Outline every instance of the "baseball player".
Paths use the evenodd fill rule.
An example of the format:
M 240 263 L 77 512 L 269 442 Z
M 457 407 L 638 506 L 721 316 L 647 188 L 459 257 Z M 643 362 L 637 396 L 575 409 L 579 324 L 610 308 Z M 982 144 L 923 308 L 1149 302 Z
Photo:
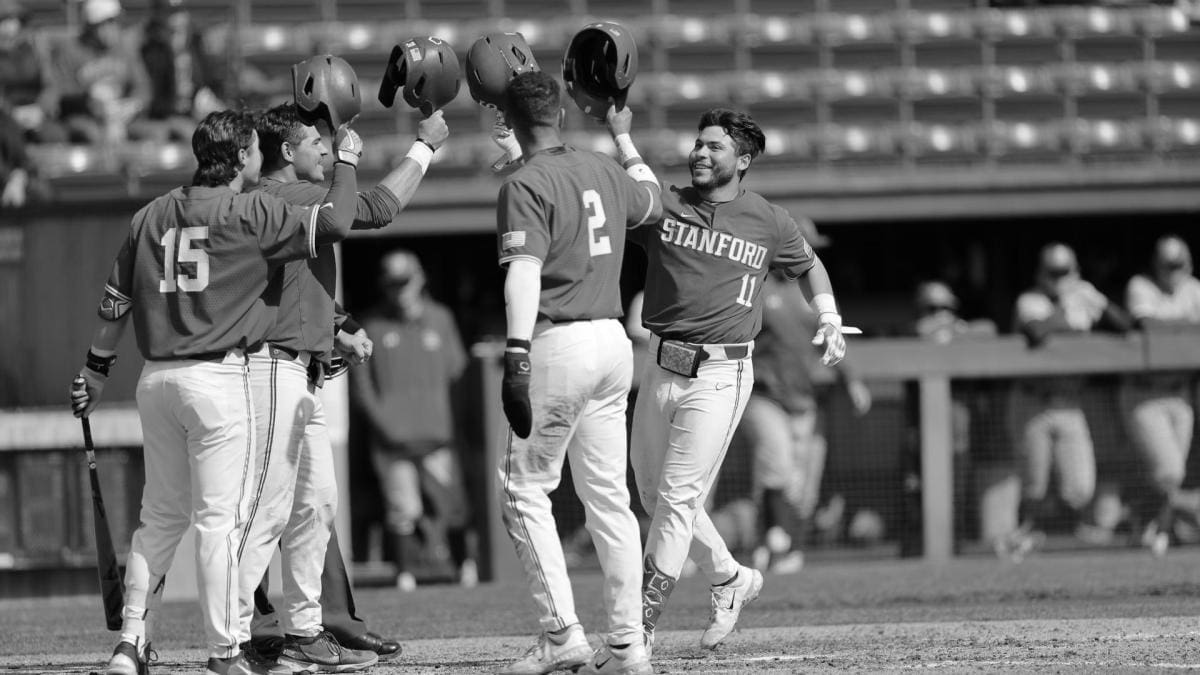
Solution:
M 1130 436 L 1150 475 L 1157 512 L 1142 532 L 1142 543 L 1159 557 L 1166 554 L 1192 439 L 1194 412 L 1190 403 L 1189 386 L 1194 381 L 1186 373 L 1155 373 L 1135 376 L 1123 380 L 1118 392 L 1118 399 Z M 1150 273 L 1134 275 L 1126 286 L 1126 307 L 1139 326 L 1200 324 L 1200 283 L 1192 273 L 1192 259 L 1188 245 L 1178 236 L 1166 236 L 1156 242 Z
M 789 279 L 806 279 L 819 324 L 813 343 L 824 348 L 822 363 L 833 366 L 845 355 L 841 321 L 826 270 L 788 212 L 741 186 L 743 177 L 766 143 L 762 131 L 747 114 L 725 109 L 712 109 L 701 115 L 698 137 L 688 159 L 693 185 L 664 193 L 664 217 L 653 227 L 634 230 L 630 238 L 646 249 L 648 264 L 642 322 L 652 333 L 649 355 L 658 366 L 646 368 L 634 412 L 630 453 L 641 501 L 652 518 L 646 540 L 643 603 L 647 644 L 652 646 L 655 625 L 689 555 L 712 584 L 710 623 L 700 639 L 703 648 L 715 648 L 734 627 L 742 607 L 758 596 L 764 579 L 759 571 L 737 564 L 703 507 L 754 384 L 751 355 L 762 320 L 762 288 L 769 268 L 780 268 Z
M 504 115 L 520 146 L 526 162 L 506 178 L 500 190 L 498 207 L 499 263 L 507 269 L 505 284 L 507 331 L 502 399 L 512 432 L 498 469 L 504 496 L 502 511 L 506 528 L 523 563 L 543 632 L 524 656 L 501 671 L 512 674 L 545 673 L 566 668 L 588 672 L 649 674 L 652 669 L 642 641 L 639 563 L 641 555 L 638 523 L 630 508 L 627 475 L 625 414 L 632 370 L 631 347 L 622 325 L 619 286 L 626 230 L 658 219 L 662 200 L 657 180 L 638 154 L 629 135 L 631 111 L 610 109 L 607 121 L 627 169 L 605 156 L 565 145 L 559 133 L 563 114 L 559 83 L 543 71 L 530 71 L 514 76 L 506 91 Z M 564 458 L 570 458 L 572 474 L 604 572 L 603 602 L 609 622 L 603 646 L 593 654 L 578 618 L 548 494 L 558 486 Z
M 1080 513 L 1079 524 L 1085 524 L 1081 512 L 1092 500 L 1096 482 L 1096 464 L 1092 438 L 1080 400 L 1084 382 L 1082 377 L 1053 376 L 1027 379 L 1016 383 L 1010 394 L 1009 423 L 1021 462 L 1023 477 L 1017 529 L 993 542 L 997 555 L 1019 562 L 1040 544 L 1045 535 L 1037 529 L 1038 512 L 1048 493 L 1052 468 L 1057 470 L 1059 494 L 1068 507 Z M 1089 333 L 1094 327 L 1105 326 L 1123 331 L 1132 327 L 1127 317 L 1090 283 L 1082 279 L 1074 250 L 1062 243 L 1051 243 L 1041 249 L 1035 287 L 1021 294 L 1016 301 L 1014 324 L 1032 347 L 1041 346 L 1053 333 Z
M 336 660 L 343 671 L 351 667 L 368 667 L 375 660 L 356 657 L 358 650 L 368 650 L 383 658 L 393 658 L 401 652 L 399 643 L 368 632 L 364 622 L 348 613 L 353 600 L 339 551 L 328 552 L 337 495 L 333 461 L 321 400 L 315 389 L 323 380 L 334 344 L 361 363 L 372 348 L 365 332 L 336 307 L 333 296 L 336 285 L 336 259 L 332 246 L 323 246 L 314 260 L 291 262 L 285 267 L 278 322 L 268 335 L 269 353 L 251 361 L 252 388 L 262 399 L 260 408 L 274 410 L 274 416 L 259 415 L 261 480 L 255 489 L 242 564 L 244 640 L 255 634 L 254 649 L 262 658 L 300 667 Z M 258 188 L 293 204 L 317 204 L 325 189 L 315 183 L 324 179 L 323 159 L 329 152 L 316 127 L 304 123 L 295 104 L 283 104 L 264 113 L 257 122 L 266 173 Z M 373 189 L 357 195 L 354 229 L 381 228 L 392 222 L 419 184 L 434 150 L 446 140 L 448 132 L 440 111 L 421 123 L 411 153 Z M 282 544 L 285 603 L 283 643 L 272 639 L 273 610 L 264 593 L 255 592 L 279 540 Z M 317 73 L 344 65 L 335 57 L 315 57 L 296 66 Z M 338 610 L 322 620 L 323 600 L 333 599 Z M 357 114 L 357 106 L 351 105 L 333 124 Z M 256 605 L 260 615 L 253 629 L 249 622 Z M 329 640 L 347 649 L 326 649 Z M 325 95 L 332 98 L 339 91 L 333 87 Z M 296 421 L 294 428 L 283 422 Z
M 208 651 L 207 673 L 267 672 L 248 663 L 240 650 L 238 634 L 237 556 L 240 506 L 248 488 L 255 437 L 248 365 L 249 355 L 262 349 L 276 314 L 268 288 L 280 262 L 315 257 L 318 246 L 345 238 L 352 222 L 356 184 L 354 159 L 362 148 L 356 134 L 341 128 L 335 140 L 339 155 L 332 184 L 320 206 L 292 206 L 268 194 L 243 192 L 259 180 L 262 159 L 251 115 L 225 110 L 208 115 L 199 125 L 192 139 L 198 165 L 191 187 L 176 188 L 138 211 L 114 263 L 99 310 L 101 320 L 71 399 L 76 416 L 87 416 L 98 403 L 122 331 L 132 317 L 139 349 L 146 361 L 136 392 L 144 439 L 146 480 L 139 525 L 133 536 L 127 564 L 124 621 L 119 642 L 107 667 L 109 675 L 132 675 L 145 670 L 148 636 L 145 620 L 159 607 L 164 578 L 178 544 L 193 519 L 196 527 L 200 602 Z

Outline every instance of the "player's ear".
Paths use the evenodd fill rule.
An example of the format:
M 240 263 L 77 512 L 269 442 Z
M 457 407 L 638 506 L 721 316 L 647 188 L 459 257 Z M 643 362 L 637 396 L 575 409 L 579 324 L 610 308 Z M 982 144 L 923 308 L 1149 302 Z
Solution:
M 247 148 L 243 147 L 238 149 L 238 161 L 239 169 L 245 166 L 249 155 L 249 152 Z
M 293 162 L 295 158 L 295 152 L 291 143 L 287 141 L 283 141 L 280 149 L 282 158 L 289 162 Z
M 739 156 L 737 160 L 736 168 L 740 172 L 746 171 L 751 166 L 752 158 L 750 154 L 746 153 Z

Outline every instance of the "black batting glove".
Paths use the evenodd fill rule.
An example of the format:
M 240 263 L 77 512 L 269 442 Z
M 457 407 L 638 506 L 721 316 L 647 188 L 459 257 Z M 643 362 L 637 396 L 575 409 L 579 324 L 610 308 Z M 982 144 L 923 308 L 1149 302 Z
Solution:
M 531 365 L 528 350 L 514 350 L 510 349 L 504 353 L 504 372 L 502 382 L 502 402 L 504 412 L 514 433 L 522 439 L 528 438 L 532 425 L 532 412 L 529 394 L 531 370 Z

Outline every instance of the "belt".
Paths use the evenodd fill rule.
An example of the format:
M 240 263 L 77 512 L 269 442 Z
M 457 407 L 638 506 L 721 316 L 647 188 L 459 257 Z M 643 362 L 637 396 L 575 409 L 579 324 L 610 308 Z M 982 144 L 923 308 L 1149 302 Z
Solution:
M 245 361 L 246 352 L 239 348 L 226 350 L 206 352 L 178 357 L 178 360 L 193 360 L 217 363 L 222 363 L 232 355 L 240 360 Z
M 271 358 L 278 360 L 294 361 L 307 368 L 311 360 L 311 353 L 306 351 L 302 352 L 276 344 L 268 343 L 268 352 Z
M 708 355 L 707 360 L 738 360 L 748 358 L 753 354 L 754 341 L 742 343 L 722 344 L 700 344 L 680 341 L 673 342 L 682 342 L 692 347 L 700 349 Z M 657 350 L 659 342 L 665 339 L 652 333 L 650 348 L 653 351 Z

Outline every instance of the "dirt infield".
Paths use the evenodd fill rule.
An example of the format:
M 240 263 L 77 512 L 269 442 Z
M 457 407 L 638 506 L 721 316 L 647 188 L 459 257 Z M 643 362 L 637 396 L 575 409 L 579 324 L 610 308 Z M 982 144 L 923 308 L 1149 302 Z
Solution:
M 768 577 L 763 596 L 744 612 L 742 626 L 716 653 L 701 652 L 696 645 L 707 616 L 707 589 L 703 579 L 684 579 L 665 615 L 656 646 L 655 665 L 658 673 L 894 672 L 916 670 L 944 672 L 1131 672 L 1200 670 L 1200 550 L 1179 550 L 1160 561 L 1133 550 L 1092 554 L 1046 554 L 1017 566 L 987 558 L 962 559 L 940 567 L 912 561 L 815 561 L 799 575 Z M 397 661 L 372 668 L 373 673 L 487 673 L 522 653 L 537 632 L 530 603 L 520 585 L 489 584 L 473 590 L 445 587 L 422 588 L 409 596 L 390 590 L 359 589 L 360 611 L 380 633 L 404 636 L 405 652 Z M 114 636 L 103 629 L 99 600 L 89 597 L 0 603 L 0 673 L 88 673 L 102 666 Z M 191 604 L 170 603 L 156 637 L 160 661 L 154 673 L 195 672 L 201 661 L 199 623 Z M 592 574 L 575 580 L 581 620 L 597 642 L 599 578 Z

